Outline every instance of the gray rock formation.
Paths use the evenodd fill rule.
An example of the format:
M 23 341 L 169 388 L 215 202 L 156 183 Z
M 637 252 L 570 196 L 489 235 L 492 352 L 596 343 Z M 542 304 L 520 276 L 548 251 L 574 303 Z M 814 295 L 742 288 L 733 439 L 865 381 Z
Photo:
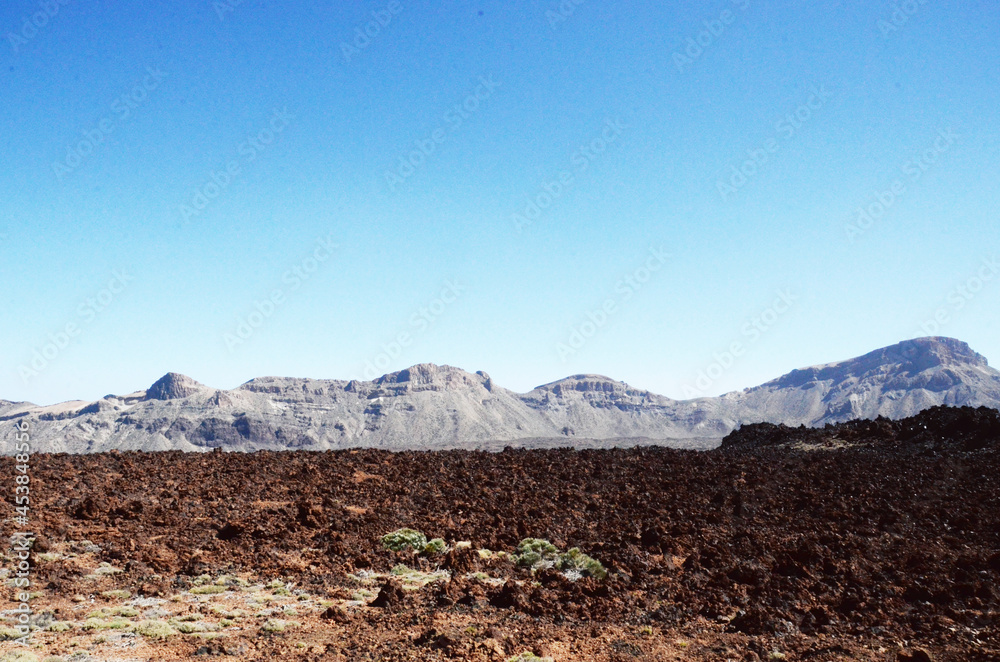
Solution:
M 35 451 L 82 453 L 112 450 L 185 450 L 332 449 L 354 447 L 398 449 L 455 448 L 501 448 L 505 445 L 590 447 L 657 443 L 681 447 L 709 448 L 739 424 L 764 421 L 811 426 L 857 418 L 903 418 L 937 404 L 1000 407 L 1000 374 L 962 341 L 936 337 L 908 341 L 846 361 L 797 370 L 757 387 L 712 398 L 677 401 L 598 375 L 575 375 L 519 394 L 500 387 L 484 372 L 472 374 L 453 367 L 422 364 L 366 382 L 268 377 L 254 379 L 230 391 L 212 389 L 182 375 L 169 373 L 144 391 L 89 402 L 75 401 L 47 407 L 0 401 L 0 452 L 10 453 L 13 445 L 13 421 L 28 420 Z

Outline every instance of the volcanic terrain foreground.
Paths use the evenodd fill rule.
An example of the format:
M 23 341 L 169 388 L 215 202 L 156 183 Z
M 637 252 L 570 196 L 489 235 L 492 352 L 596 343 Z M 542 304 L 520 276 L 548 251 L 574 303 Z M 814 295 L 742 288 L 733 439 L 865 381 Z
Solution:
M 120 453 L 36 456 L 32 467 L 33 558 L 32 644 L 39 656 L 86 653 L 99 660 L 180 660 L 200 652 L 244 660 L 451 660 L 504 662 L 531 653 L 559 662 L 696 660 L 872 660 L 999 661 L 1000 652 L 1000 415 L 995 410 L 934 408 L 913 419 L 865 421 L 806 431 L 766 425 L 747 426 L 707 453 L 672 449 L 452 451 L 390 453 L 377 450 L 277 453 Z M 13 533 L 11 504 L 2 534 Z
M 964 342 L 946 338 L 923 338 L 880 349 L 856 359 L 794 371 L 778 379 L 744 391 L 684 401 L 673 400 L 600 375 L 575 375 L 519 394 L 497 385 L 485 372 L 469 373 L 454 367 L 423 364 L 367 381 L 259 377 L 231 390 L 213 389 L 182 375 L 169 373 L 145 390 L 92 402 L 78 401 L 46 406 L 0 401 L 0 421 L 26 421 L 31 427 L 32 446 L 36 451 L 81 453 L 114 450 L 319 450 L 368 447 L 396 450 L 464 448 L 497 450 L 507 445 L 541 448 L 571 445 L 578 448 L 656 444 L 682 448 L 711 448 L 740 424 L 756 422 L 814 425 L 880 416 L 900 419 L 939 404 L 1000 407 L 1000 374 Z M 14 450 L 13 426 L 0 425 L 0 453 Z

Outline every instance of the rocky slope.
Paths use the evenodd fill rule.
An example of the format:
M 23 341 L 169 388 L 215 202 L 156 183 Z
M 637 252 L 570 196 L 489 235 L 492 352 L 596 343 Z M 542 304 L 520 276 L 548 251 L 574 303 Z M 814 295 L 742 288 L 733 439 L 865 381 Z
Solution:
M 923 338 L 884 348 L 851 360 L 798 370 L 758 387 L 713 398 L 677 401 L 598 375 L 576 375 L 519 394 L 498 386 L 485 372 L 469 373 L 453 367 L 422 364 L 369 381 L 319 380 L 271 377 L 257 378 L 231 390 L 217 390 L 171 372 L 144 391 L 87 402 L 76 401 L 46 407 L 0 401 L 0 422 L 28 420 L 36 451 L 81 453 L 111 450 L 192 450 L 327 449 L 369 447 L 392 449 L 457 448 L 497 448 L 507 444 L 533 446 L 572 445 L 583 447 L 659 443 L 689 447 L 710 447 L 743 423 L 765 422 L 812 426 L 858 418 L 902 418 L 938 404 L 1000 407 L 1000 374 L 964 342 L 946 338 Z M 9 453 L 13 446 L 13 425 L 0 427 L 0 451 Z
M 31 525 L 36 537 L 31 554 L 33 653 L 81 660 L 226 660 L 507 662 L 528 651 L 557 662 L 714 662 L 733 661 L 1000 662 L 1000 415 L 988 410 L 936 408 L 904 421 L 865 421 L 809 430 L 746 425 L 719 449 L 699 452 L 663 448 L 414 452 L 354 451 L 237 454 L 129 453 L 39 456 L 32 461 Z M 545 539 L 561 550 L 578 549 L 604 566 L 604 578 L 515 562 L 510 555 L 528 537 Z M 389 551 L 380 538 L 404 526 L 442 540 L 451 550 Z M 2 636 L 20 618 L 13 608 L 0 612 L 0 655 L 25 650 Z M 17 547 L 0 549 L 0 568 L 16 568 Z M 18 531 L 10 501 L 0 537 Z M 0 471 L 12 476 L 16 460 L 0 457 Z

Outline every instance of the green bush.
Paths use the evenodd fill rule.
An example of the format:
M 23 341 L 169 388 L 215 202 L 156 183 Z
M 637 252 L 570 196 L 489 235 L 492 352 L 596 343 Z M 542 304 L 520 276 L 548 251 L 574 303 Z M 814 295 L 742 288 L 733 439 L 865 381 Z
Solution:
M 602 580 L 607 577 L 607 571 L 600 562 L 586 555 L 578 548 L 573 548 L 562 554 L 558 548 L 547 540 L 534 538 L 526 538 L 519 543 L 514 559 L 515 563 L 522 567 L 537 569 L 544 565 L 566 571 L 573 571 Z
M 146 620 L 141 622 L 134 627 L 134 631 L 142 636 L 152 639 L 159 640 L 164 640 L 172 636 L 178 632 L 167 623 L 160 620 Z
M 556 561 L 559 553 L 558 548 L 547 540 L 534 538 L 528 538 L 521 541 L 518 546 L 518 553 L 515 558 L 517 566 L 528 567 L 534 568 L 547 561 Z
M 428 541 L 423 550 L 423 554 L 432 555 L 441 554 L 445 552 L 447 548 L 446 542 L 440 538 L 436 538 Z
M 557 565 L 560 570 L 577 570 L 596 579 L 603 579 L 607 577 L 607 572 L 603 565 L 598 561 L 581 552 L 579 548 L 573 548 L 560 556 Z
M 425 535 L 415 530 L 407 528 L 402 528 L 385 535 L 381 538 L 381 544 L 387 549 L 394 551 L 404 551 L 409 548 L 422 553 L 428 545 L 428 541 Z

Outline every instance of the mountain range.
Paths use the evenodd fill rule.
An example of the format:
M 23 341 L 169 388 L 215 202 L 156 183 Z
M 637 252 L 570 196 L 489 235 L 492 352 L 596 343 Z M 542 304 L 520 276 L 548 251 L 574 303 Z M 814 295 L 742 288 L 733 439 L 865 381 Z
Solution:
M 759 386 L 715 397 L 675 400 L 599 375 L 580 373 L 519 394 L 495 384 L 488 374 L 423 363 L 370 381 L 259 377 L 230 390 L 214 389 L 181 374 L 169 373 L 144 390 L 122 395 L 109 395 L 95 402 L 75 401 L 46 406 L 0 400 L 0 453 L 14 452 L 15 422 L 28 422 L 33 452 L 101 452 L 113 450 L 320 450 L 365 447 L 392 449 L 482 448 L 571 446 L 586 447 L 654 444 L 708 449 L 741 424 L 761 422 L 812 426 L 874 417 L 905 418 L 937 404 L 1000 407 L 1000 373 L 964 342 L 939 336 L 905 341 L 849 360 L 796 370 Z

